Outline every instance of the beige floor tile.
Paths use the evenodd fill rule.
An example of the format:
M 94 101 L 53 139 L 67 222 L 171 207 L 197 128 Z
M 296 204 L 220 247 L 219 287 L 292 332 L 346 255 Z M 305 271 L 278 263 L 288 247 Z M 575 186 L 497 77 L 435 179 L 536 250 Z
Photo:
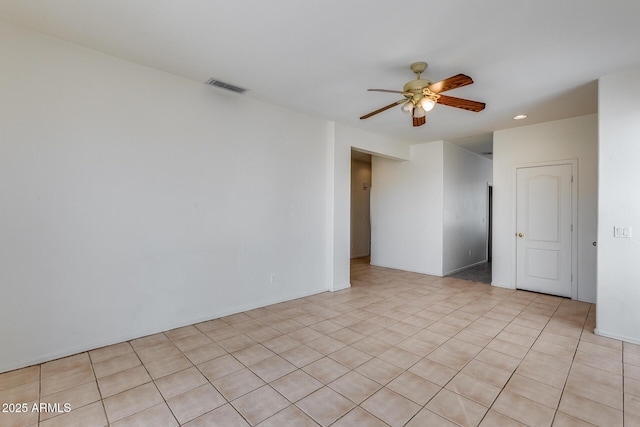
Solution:
M 76 410 L 86 405 L 102 400 L 96 382 L 91 382 L 41 398 L 40 403 L 45 403 L 54 405 L 58 404 L 59 407 L 63 407 L 65 404 L 69 404 L 72 410 Z M 59 415 L 55 412 L 51 413 L 44 412 L 40 414 L 40 421 Z
M 274 353 L 262 345 L 261 344 L 257 344 L 232 353 L 235 358 L 246 366 L 254 364 L 263 360 L 271 357 L 275 355 Z
M 355 331 L 347 327 L 342 329 L 341 329 L 328 335 L 337 340 L 347 345 L 350 345 L 366 337 L 365 335 Z
M 6 408 L 7 412 L 0 412 L 0 424 L 4 427 L 26 427 L 37 426 L 38 422 L 39 413 L 33 410 L 34 405 L 38 408 L 39 403 L 36 399 L 35 401 L 19 402 L 21 408 L 19 409 L 8 407 Z M 12 402 L 1 401 L 0 404 L 6 403 L 8 404 Z
M 40 382 L 40 395 L 45 396 L 65 390 L 88 382 L 92 382 L 96 381 L 91 365 L 83 365 L 79 368 L 75 368 L 72 373 L 61 373 L 44 378 Z
M 510 418 L 531 426 L 550 426 L 553 420 L 555 409 L 548 407 L 504 389 L 498 397 L 492 407 L 492 409 Z
M 593 424 L 607 426 L 623 426 L 623 412 L 615 409 L 576 395 L 566 392 L 562 396 L 558 410 L 574 417 Z
M 362 403 L 361 407 L 383 421 L 392 426 L 401 426 L 407 423 L 421 408 L 421 406 L 402 396 L 387 388 L 383 388 Z
M 640 397 L 635 396 L 631 395 L 624 395 L 624 409 L 625 415 L 634 415 L 640 417 Z
M 120 356 L 134 351 L 131 345 L 127 341 L 122 343 L 116 344 L 109 346 L 103 347 L 89 352 L 90 359 L 93 364 L 99 363 L 114 357 Z
M 154 380 L 158 379 L 163 377 L 188 368 L 194 365 L 183 355 L 179 354 L 180 355 L 173 356 L 163 359 L 156 360 L 145 365 L 146 369 Z
M 444 386 L 456 375 L 458 371 L 426 358 L 424 358 L 409 369 L 410 372 L 440 386 Z
M 141 362 L 135 353 L 131 352 L 105 360 L 101 362 L 94 363 L 93 367 L 95 374 L 98 379 L 139 366 Z
M 183 352 L 204 346 L 213 342 L 209 337 L 202 333 L 198 332 L 198 333 L 181 338 L 173 341 L 174 345 Z
M 229 353 L 233 353 L 252 346 L 256 345 L 258 343 L 256 341 L 244 334 L 240 334 L 216 342 Z
M 317 331 L 308 327 L 304 327 L 288 334 L 288 336 L 304 344 L 322 337 L 325 335 Z
M 360 407 L 356 407 L 332 425 L 332 427 L 356 427 L 360 426 L 375 427 L 387 427 L 388 425 L 377 418 Z
M 350 346 L 347 346 L 329 355 L 330 358 L 351 369 L 354 369 L 359 366 L 366 362 L 372 358 L 372 356 L 362 351 L 357 349 Z
M 178 422 L 165 402 L 159 404 L 111 424 L 111 427 L 135 427 L 142 426 L 165 427 L 175 427 L 179 426 Z
M 323 384 L 308 374 L 301 370 L 297 370 L 274 381 L 270 385 L 290 401 L 294 403 L 324 386 Z
M 299 368 L 303 367 L 311 363 L 324 357 L 323 354 L 305 345 L 300 345 L 298 346 L 279 354 L 280 356 Z
M 462 369 L 463 373 L 499 387 L 503 387 L 511 376 L 511 372 L 477 360 L 473 360 Z
M 277 337 L 273 338 L 262 343 L 262 345 L 277 354 L 283 353 L 300 345 L 300 342 L 286 335 L 282 335 Z
M 258 427 L 280 427 L 284 426 L 309 427 L 317 427 L 318 425 L 315 421 L 294 405 L 288 407 L 258 424 Z
M 0 390 L 2 390 L 14 387 L 31 382 L 40 380 L 40 365 L 35 365 L 37 366 L 33 366 L 4 373 L 0 374 Z
M 352 347 L 362 351 L 374 357 L 382 353 L 392 347 L 392 345 L 372 337 L 367 337 L 353 344 Z
M 165 400 L 167 400 L 203 385 L 203 384 L 207 383 L 207 379 L 195 367 L 191 367 L 182 371 L 169 375 L 160 379 L 155 382 L 157 387 L 163 396 Z
M 209 381 L 213 381 L 218 378 L 220 378 L 243 368 L 246 367 L 231 355 L 225 355 L 198 365 L 197 368 L 207 377 Z
M 488 349 L 503 353 L 520 359 L 524 358 L 528 351 L 529 351 L 529 347 L 523 346 L 513 343 L 504 340 L 500 338 L 495 338 L 485 347 Z
M 242 335 L 242 332 L 225 323 L 221 321 L 215 327 L 211 328 L 201 329 L 203 333 L 216 342 L 219 342 L 231 338 L 235 336 Z
M 502 389 L 494 385 L 468 375 L 464 373 L 459 373 L 444 387 L 447 389 L 476 402 L 486 407 L 490 407 Z
M 137 353 L 138 352 L 144 349 L 156 346 L 162 344 L 166 343 L 170 343 L 169 338 L 163 333 L 159 333 L 144 337 L 133 340 L 130 343 Z
M 203 346 L 184 351 L 185 356 L 195 365 L 197 365 L 213 359 L 227 354 L 227 352 L 215 342 L 212 342 Z
M 61 415 L 43 421 L 38 424 L 42 427 L 100 427 L 107 426 L 108 424 L 104 409 L 102 403 L 98 402 L 94 403 Z
M 386 387 L 422 406 L 426 404 L 430 399 L 438 393 L 442 389 L 439 385 L 432 383 L 417 375 L 407 372 L 403 372 L 402 374 L 386 385 Z
M 571 368 L 571 377 L 581 377 L 588 381 L 620 391 L 623 391 L 623 376 L 615 374 L 599 369 L 583 365 L 579 363 L 574 363 Z
M 403 369 L 404 370 L 408 369 L 421 359 L 421 357 L 411 352 L 395 347 L 393 347 L 388 350 L 384 352 L 377 356 L 380 359 L 390 363 Z
M 307 342 L 306 345 L 315 350 L 325 355 L 328 355 L 337 351 L 346 346 L 345 344 L 340 341 L 329 336 L 323 336 L 315 340 Z
M 130 369 L 98 379 L 98 384 L 102 398 L 109 397 L 119 393 L 136 387 L 152 381 L 152 380 L 144 366 L 137 366 L 137 367 Z
M 212 385 L 208 383 L 167 400 L 168 405 L 178 421 L 183 424 L 192 420 L 228 402 L 224 398 Z
M 255 425 L 267 419 L 290 405 L 289 401 L 283 397 L 272 388 L 266 385 L 243 396 L 231 402 L 235 408 L 251 425 Z
M 71 374 L 75 372 L 80 371 L 91 365 L 91 362 L 88 353 L 85 352 L 45 363 L 41 365 L 41 378 L 46 378 L 57 375 L 64 374 Z
M 429 410 L 430 409 L 422 408 L 406 425 L 406 427 L 423 427 L 427 426 L 450 427 L 459 427 L 459 425 L 452 422 Z
M 339 378 L 329 384 L 328 386 L 353 402 L 359 404 L 369 397 L 381 388 L 382 386 L 376 382 L 354 371 L 352 371 Z
M 253 339 L 257 342 L 261 343 L 265 341 L 269 340 L 282 335 L 282 333 L 268 326 L 263 326 L 263 327 L 252 329 L 246 332 L 245 331 L 246 335 Z
M 330 388 L 324 387 L 299 401 L 296 405 L 308 415 L 321 425 L 327 426 L 334 422 L 346 414 L 354 408 L 355 404 Z
M 39 381 L 33 381 L 31 382 L 22 384 L 9 388 L 0 391 L 0 403 L 21 403 L 34 400 L 38 400 L 40 391 L 40 385 Z
M 480 427 L 526 427 L 526 425 L 519 422 L 500 413 L 493 410 L 489 410 L 485 416 L 480 424 Z
M 566 414 L 562 412 L 558 411 L 554 419 L 553 427 L 590 427 L 595 425 L 586 422 L 579 419 Z
M 623 375 L 623 364 L 621 361 L 613 360 L 607 357 L 598 356 L 598 355 L 581 351 L 577 351 L 575 355 L 574 363 L 576 363 L 598 369 L 604 370 L 611 373 L 619 375 Z
M 148 364 L 151 362 L 158 360 L 163 359 L 182 354 L 182 353 L 171 341 L 165 341 L 157 345 L 145 347 L 140 349 L 136 350 L 136 353 L 140 359 L 144 364 Z
M 183 425 L 186 427 L 248 427 L 249 425 L 246 421 L 231 405 L 227 403 Z
M 325 357 L 302 368 L 307 373 L 326 385 L 348 372 L 349 369 L 335 361 L 327 357 Z
M 517 374 L 514 374 L 505 387 L 506 390 L 544 405 L 553 409 L 557 409 L 562 392 L 562 389 L 555 388 L 550 386 Z
M 403 369 L 377 358 L 374 358 L 355 369 L 359 373 L 377 382 L 383 386 L 395 378 L 403 372 Z
M 569 377 L 565 386 L 564 391 L 595 401 L 619 410 L 623 410 L 623 401 L 624 401 L 622 389 L 617 390 L 615 389 L 594 381 L 583 375 L 576 375 L 572 374 Z
M 154 383 L 148 383 L 126 391 L 103 400 L 104 406 L 109 422 L 114 422 L 161 403 L 163 400 Z
M 189 325 L 187 326 L 181 327 L 166 331 L 164 333 L 170 340 L 174 341 L 190 336 L 200 334 L 202 331 L 198 329 L 195 325 Z
M 522 361 L 515 373 L 559 389 L 563 388 L 567 379 L 567 374 L 550 369 L 545 365 L 536 361 Z
M 624 392 L 625 394 L 629 394 L 638 397 L 640 397 L 640 380 L 635 379 L 628 377 L 627 376 L 624 380 Z
M 228 401 L 230 401 L 248 393 L 264 385 L 266 383 L 247 368 L 243 368 L 226 376 L 217 379 L 213 381 L 213 385 L 217 388 Z
M 298 368 L 281 357 L 276 355 L 267 359 L 265 359 L 250 366 L 249 368 L 265 382 L 270 382 L 296 370 Z
M 474 426 L 478 425 L 488 409 L 481 405 L 446 389 L 442 389 L 425 407 L 427 409 L 461 426 Z

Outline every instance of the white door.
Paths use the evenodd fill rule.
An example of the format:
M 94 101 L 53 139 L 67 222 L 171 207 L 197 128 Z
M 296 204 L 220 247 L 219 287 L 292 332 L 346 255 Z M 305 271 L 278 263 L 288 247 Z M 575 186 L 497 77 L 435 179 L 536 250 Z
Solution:
M 572 164 L 566 164 L 544 166 L 517 168 L 517 201 L 516 211 L 517 217 L 516 246 L 517 256 L 517 288 L 526 290 L 567 297 L 572 297 Z

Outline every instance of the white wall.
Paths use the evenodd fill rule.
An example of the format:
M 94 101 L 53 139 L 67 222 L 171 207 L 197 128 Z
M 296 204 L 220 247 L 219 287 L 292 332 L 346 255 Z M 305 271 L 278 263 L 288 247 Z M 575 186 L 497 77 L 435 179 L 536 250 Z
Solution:
M 351 258 L 364 257 L 370 255 L 370 197 L 371 175 L 371 163 L 365 162 L 360 160 L 352 159 L 351 164 Z
M 640 255 L 640 198 L 637 191 L 640 186 L 640 88 L 640 70 L 608 76 L 599 79 L 599 174 L 597 296 L 597 333 L 640 344 L 640 270 L 637 265 Z M 614 226 L 632 227 L 632 235 L 629 239 L 613 237 Z
M 488 185 L 492 180 L 492 160 L 449 143 L 445 142 L 443 147 L 444 160 L 443 181 L 443 273 L 446 275 L 473 265 L 487 261 L 487 241 Z
M 0 282 L 3 288 L 0 303 L 0 372 L 115 342 L 271 303 L 328 290 L 330 283 L 331 220 L 333 141 L 335 136 L 332 124 L 130 63 L 0 23 L 0 56 L 3 64 L 0 79 Z
M 411 161 L 403 162 L 374 157 L 372 163 L 372 182 L 371 202 L 372 238 L 371 263 L 374 265 L 428 274 L 442 276 L 443 190 L 443 141 L 411 146 Z
M 596 114 L 494 132 L 493 161 L 493 245 L 492 280 L 494 285 L 510 288 L 515 286 L 515 264 L 514 167 L 518 165 L 559 160 L 578 159 L 578 222 L 577 226 L 578 300 L 596 302 L 596 248 L 592 244 L 596 239 L 598 181 L 597 162 L 598 120 Z
M 334 145 L 329 149 L 333 150 L 332 159 L 328 167 L 333 175 L 330 185 L 333 190 L 330 205 L 332 214 L 330 221 L 333 242 L 330 249 L 330 257 L 329 270 L 333 272 L 333 279 L 329 289 L 334 291 L 350 287 L 350 174 L 351 148 L 356 148 L 361 151 L 392 159 L 405 160 L 410 159 L 410 145 L 405 142 L 394 141 L 335 122 L 334 127 Z

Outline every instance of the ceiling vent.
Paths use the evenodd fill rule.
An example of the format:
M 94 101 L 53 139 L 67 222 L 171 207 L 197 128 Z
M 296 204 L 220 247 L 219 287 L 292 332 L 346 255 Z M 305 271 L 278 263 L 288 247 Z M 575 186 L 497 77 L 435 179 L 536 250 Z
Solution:
M 220 88 L 231 91 L 237 93 L 242 94 L 248 91 L 248 89 L 243 88 L 226 83 L 215 79 L 214 78 L 210 78 L 205 84 Z

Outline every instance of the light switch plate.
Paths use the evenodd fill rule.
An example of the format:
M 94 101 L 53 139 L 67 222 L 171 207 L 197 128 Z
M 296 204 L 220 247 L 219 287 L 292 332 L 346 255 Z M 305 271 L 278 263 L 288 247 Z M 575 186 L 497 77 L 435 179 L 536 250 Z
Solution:
M 629 226 L 614 226 L 614 237 L 617 238 L 629 238 L 629 240 L 632 236 L 632 228 Z

